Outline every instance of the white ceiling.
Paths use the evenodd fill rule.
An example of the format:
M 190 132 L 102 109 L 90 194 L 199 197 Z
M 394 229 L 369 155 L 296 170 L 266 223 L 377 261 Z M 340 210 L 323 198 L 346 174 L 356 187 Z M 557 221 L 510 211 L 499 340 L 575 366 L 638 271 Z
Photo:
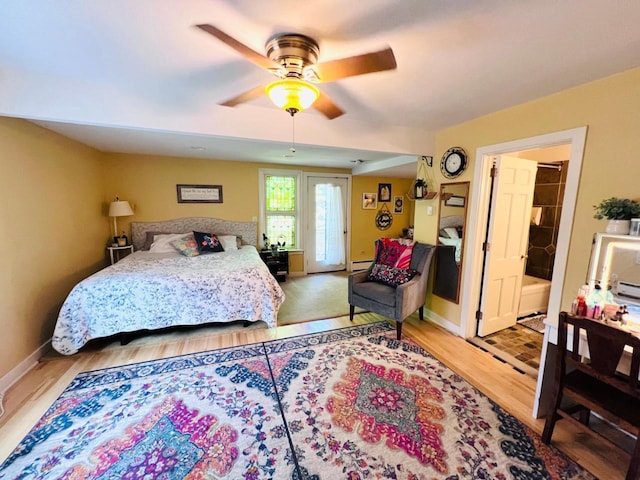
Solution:
M 433 155 L 435 131 L 495 111 L 638 66 L 640 62 L 640 2 L 632 0 L 366 0 L 179 0 L 3 0 L 0 6 L 0 115 L 25 118 L 104 151 L 353 168 L 355 173 L 414 176 L 417 155 Z M 263 98 L 231 109 L 216 104 L 244 91 L 271 81 L 273 77 L 216 39 L 193 26 L 209 22 L 262 54 L 266 40 L 277 33 L 292 32 L 309 35 L 320 44 L 320 62 L 392 47 L 398 63 L 397 70 L 359 76 L 319 85 L 347 114 L 330 121 L 313 109 L 297 114 L 294 121 Z M 290 151 L 295 136 L 295 154 Z

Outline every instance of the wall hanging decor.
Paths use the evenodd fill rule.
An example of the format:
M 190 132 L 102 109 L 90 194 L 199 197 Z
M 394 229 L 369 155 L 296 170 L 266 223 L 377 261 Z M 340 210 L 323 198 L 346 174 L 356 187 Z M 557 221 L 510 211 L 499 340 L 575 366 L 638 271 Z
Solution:
M 392 184 L 390 183 L 379 183 L 378 186 L 378 201 L 381 202 L 390 202 L 391 200 Z
M 379 230 L 387 230 L 391 225 L 393 221 L 393 217 L 386 205 L 383 202 L 381 209 L 377 212 L 375 220 L 376 225 Z
M 178 203 L 223 203 L 222 190 L 222 185 L 193 185 L 177 184 L 177 199 Z
M 404 201 L 404 197 L 402 196 L 394 196 L 394 208 L 393 213 L 396 214 L 402 214 L 403 212 Z
M 362 204 L 362 209 L 373 209 L 377 208 L 377 193 L 363 193 Z
M 436 197 L 438 193 L 435 190 L 435 183 L 429 173 L 427 167 L 432 167 L 433 157 L 425 156 L 418 157 L 417 178 L 412 182 L 406 195 L 409 200 L 430 200 Z
M 467 155 L 464 149 L 460 147 L 452 147 L 443 154 L 440 167 L 442 173 L 444 177 L 451 179 L 458 177 L 467 169 Z

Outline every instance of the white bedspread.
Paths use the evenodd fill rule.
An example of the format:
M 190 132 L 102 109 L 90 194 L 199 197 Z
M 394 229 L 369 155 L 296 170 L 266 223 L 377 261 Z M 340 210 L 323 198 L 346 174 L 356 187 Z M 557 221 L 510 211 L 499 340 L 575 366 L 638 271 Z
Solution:
M 279 308 L 284 300 L 284 293 L 260 257 L 255 247 L 245 246 L 238 250 L 187 257 L 176 253 L 158 254 L 146 252 L 135 252 L 119 262 L 96 273 L 76 285 L 65 301 L 59 314 L 52 341 L 53 348 L 63 354 L 72 354 L 92 339 L 145 329 L 153 330 L 171 326 L 196 325 L 211 322 L 228 322 L 236 320 L 265 321 L 269 327 L 275 327 Z

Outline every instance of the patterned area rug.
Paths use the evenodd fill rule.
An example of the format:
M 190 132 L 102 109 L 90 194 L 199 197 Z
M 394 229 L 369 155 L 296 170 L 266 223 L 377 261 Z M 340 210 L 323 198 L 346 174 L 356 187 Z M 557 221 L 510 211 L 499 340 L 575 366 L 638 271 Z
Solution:
M 201 353 L 83 373 L 76 377 L 0 468 L 0 478 L 167 479 L 405 479 L 594 479 L 590 475 L 554 448 L 541 444 L 540 437 L 412 342 L 395 340 L 395 330 L 386 323 L 377 323 L 271 342 Z
M 546 318 L 546 313 L 541 315 L 537 315 L 532 317 L 528 317 L 518 320 L 517 323 L 528 328 L 536 331 L 540 333 L 544 333 L 545 327 L 544 321 Z

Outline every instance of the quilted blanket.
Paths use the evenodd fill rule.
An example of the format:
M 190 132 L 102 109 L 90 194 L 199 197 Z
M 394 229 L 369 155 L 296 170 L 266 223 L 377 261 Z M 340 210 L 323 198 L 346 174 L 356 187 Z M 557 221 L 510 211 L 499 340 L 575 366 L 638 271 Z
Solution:
M 145 252 L 136 252 L 121 261 L 94 274 L 75 286 L 65 301 L 59 314 L 52 341 L 53 348 L 61 354 L 73 354 L 90 340 L 120 333 L 217 322 L 228 322 L 236 320 L 263 321 L 270 327 L 275 327 L 279 308 L 284 300 L 284 293 L 260 257 L 254 246 L 244 246 L 238 250 L 188 257 L 175 253 L 160 254 Z

